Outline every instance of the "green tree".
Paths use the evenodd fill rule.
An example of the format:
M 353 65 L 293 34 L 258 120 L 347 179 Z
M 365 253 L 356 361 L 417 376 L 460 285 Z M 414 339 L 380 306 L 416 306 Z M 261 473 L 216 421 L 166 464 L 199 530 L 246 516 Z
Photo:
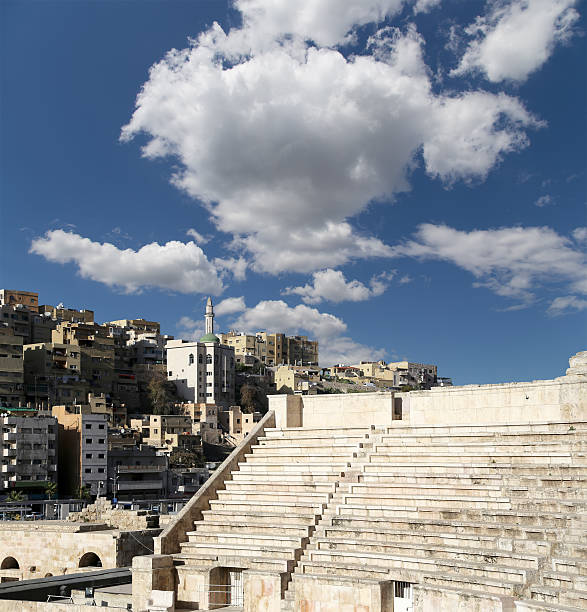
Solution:
M 205 462 L 204 456 L 200 453 L 184 449 L 175 448 L 171 453 L 169 459 L 169 468 L 181 468 L 200 467 L 204 466 Z
M 163 415 L 175 414 L 177 411 L 174 405 L 177 401 L 175 385 L 170 381 L 168 381 L 163 373 L 159 371 L 155 371 L 149 381 L 148 385 L 149 401 L 152 414 Z
M 248 384 L 244 384 L 241 388 L 240 393 L 240 404 L 243 412 L 247 413 L 251 413 L 255 412 L 257 393 L 256 387 Z
M 20 502 L 24 500 L 24 496 L 23 493 L 17 490 L 12 490 L 7 496 L 6 500 L 12 502 Z
M 77 495 L 78 499 L 83 499 L 81 500 L 89 501 L 91 498 L 91 494 L 90 489 L 87 485 L 83 485 L 79 487 L 77 491 Z
M 56 497 L 57 497 L 57 490 L 58 488 L 56 483 L 54 482 L 49 482 L 45 488 L 45 494 L 47 495 L 48 499 L 52 499 Z

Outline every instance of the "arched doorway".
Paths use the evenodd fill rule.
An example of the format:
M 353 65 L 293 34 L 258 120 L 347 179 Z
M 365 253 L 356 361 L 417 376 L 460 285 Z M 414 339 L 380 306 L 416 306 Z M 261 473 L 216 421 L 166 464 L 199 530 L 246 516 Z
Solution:
M 19 569 L 19 564 L 17 560 L 13 557 L 8 556 L 4 559 L 0 565 L 0 569 L 4 570 L 5 569 Z
M 51 577 L 54 575 L 51 573 L 46 573 L 44 577 L 46 578 Z
M 98 555 L 92 552 L 88 552 L 83 555 L 80 559 L 78 567 L 82 568 L 85 567 L 102 567 L 102 563 Z

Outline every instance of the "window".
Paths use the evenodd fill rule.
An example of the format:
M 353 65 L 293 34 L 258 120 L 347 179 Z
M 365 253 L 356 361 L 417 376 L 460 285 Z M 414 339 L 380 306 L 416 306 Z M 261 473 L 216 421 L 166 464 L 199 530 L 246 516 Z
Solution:
M 105 444 L 105 439 L 99 439 L 98 442 L 98 444 Z
M 98 468 L 98 473 L 104 473 L 105 469 L 104 471 L 104 468 Z
M 99 453 L 98 456 L 99 459 L 103 459 L 105 458 L 105 454 L 103 453 Z
M 86 423 L 85 425 L 85 429 L 87 430 L 91 429 L 92 425 L 90 423 Z
M 202 364 L 203 360 L 203 358 L 201 354 L 199 354 L 198 357 L 198 363 Z
M 168 376 L 172 376 L 172 371 L 169 371 L 168 374 Z
M 189 356 L 189 362 L 188 360 L 189 365 L 195 364 L 194 363 L 194 356 L 195 355 L 191 354 Z
M 92 438 L 86 438 L 86 443 L 90 445 L 91 443 L 92 445 Z
M 98 428 L 101 430 L 103 430 L 105 427 L 105 425 L 103 424 L 99 424 Z
M 85 456 L 86 459 L 92 459 L 92 453 L 86 453 Z
M 91 468 L 85 468 L 84 472 L 87 474 L 90 474 L 91 472 Z
M 206 363 L 208 364 L 212 364 L 212 355 L 208 355 L 210 354 L 206 355 Z

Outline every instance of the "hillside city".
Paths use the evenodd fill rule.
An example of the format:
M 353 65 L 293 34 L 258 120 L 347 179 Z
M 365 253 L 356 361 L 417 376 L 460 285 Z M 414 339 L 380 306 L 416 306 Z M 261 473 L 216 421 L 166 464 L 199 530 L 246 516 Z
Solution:
M 3 435 L 2 475 L 0 497 L 5 503 L 0 509 L 3 517 L 48 518 L 55 516 L 55 504 L 32 505 L 24 502 L 57 499 L 80 500 L 69 504 L 73 509 L 99 496 L 152 508 L 166 499 L 180 503 L 202 486 L 213 470 L 247 435 L 267 411 L 269 394 L 309 395 L 387 391 L 405 391 L 452 385 L 451 379 L 438 377 L 436 364 L 377 361 L 319 367 L 319 343 L 304 336 L 288 336 L 277 331 L 214 333 L 214 308 L 209 297 L 204 314 L 206 334 L 197 340 L 177 339 L 161 332 L 160 323 L 139 318 L 96 323 L 93 310 L 40 304 L 37 292 L 1 289 L 0 296 L 0 423 Z

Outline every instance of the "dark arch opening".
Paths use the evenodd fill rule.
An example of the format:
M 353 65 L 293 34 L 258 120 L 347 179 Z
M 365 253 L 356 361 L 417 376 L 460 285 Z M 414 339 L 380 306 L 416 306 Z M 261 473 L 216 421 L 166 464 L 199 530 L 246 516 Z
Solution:
M 96 554 L 92 552 L 88 552 L 83 555 L 80 560 L 78 567 L 82 568 L 83 567 L 102 567 L 102 563 L 100 559 Z
M 13 557 L 6 557 L 2 562 L 0 566 L 0 569 L 19 569 L 19 564 L 17 560 Z
M 51 577 L 54 575 L 51 573 L 46 573 L 44 577 L 46 578 Z

